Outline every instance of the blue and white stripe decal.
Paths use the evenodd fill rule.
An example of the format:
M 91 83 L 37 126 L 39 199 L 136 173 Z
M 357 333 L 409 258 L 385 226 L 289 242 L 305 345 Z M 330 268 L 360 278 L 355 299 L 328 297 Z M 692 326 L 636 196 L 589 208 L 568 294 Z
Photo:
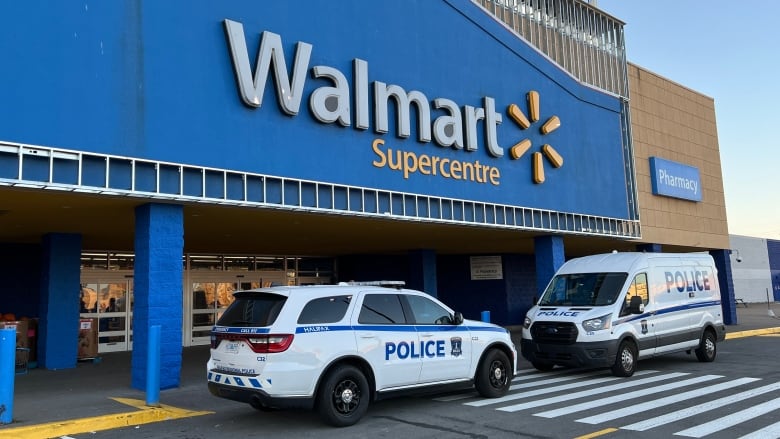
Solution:
M 506 328 L 495 326 L 475 326 L 453 325 L 308 325 L 296 327 L 295 334 L 328 332 L 335 331 L 366 331 L 389 332 L 413 332 L 424 331 L 447 332 L 464 332 L 468 331 L 477 332 L 493 332 L 506 333 Z
M 618 325 L 620 324 L 648 318 L 652 315 L 661 315 L 680 312 L 698 308 L 708 307 L 717 305 L 720 306 L 721 302 L 719 299 L 714 301 L 701 302 L 660 309 L 652 313 L 647 312 L 642 314 L 629 316 L 615 321 L 613 325 Z
M 207 379 L 209 381 L 221 384 L 251 389 L 262 389 L 264 388 L 259 379 L 255 378 L 240 377 L 209 371 Z M 270 380 L 266 380 L 268 385 L 271 384 Z

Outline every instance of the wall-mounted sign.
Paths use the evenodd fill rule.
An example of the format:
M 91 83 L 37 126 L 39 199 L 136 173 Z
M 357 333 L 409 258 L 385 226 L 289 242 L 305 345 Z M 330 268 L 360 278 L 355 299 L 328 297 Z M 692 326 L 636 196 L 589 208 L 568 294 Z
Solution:
M 694 201 L 701 201 L 702 197 L 701 182 L 698 168 L 667 160 L 656 157 L 650 157 L 650 168 L 653 194 Z
M 503 279 L 502 262 L 501 256 L 472 256 L 470 259 L 471 280 L 490 280 Z
M 626 156 L 623 146 L 622 105 L 619 98 L 579 82 L 471 0 L 398 0 L 382 2 L 340 0 L 336 9 L 331 2 L 311 2 L 291 19 L 288 1 L 200 2 L 182 9 L 176 2 L 145 2 L 141 17 L 128 17 L 122 2 L 104 2 L 100 9 L 101 22 L 80 31 L 78 40 L 90 42 L 76 48 L 68 39 L 51 40 L 51 34 L 75 27 L 84 17 L 67 5 L 49 6 L 49 14 L 58 17 L 59 28 L 29 36 L 30 20 L 18 20 L 3 26 L 6 35 L 25 34 L 15 47 L 19 65 L 32 53 L 43 59 L 67 52 L 82 61 L 58 65 L 58 75 L 50 77 L 45 63 L 35 63 L 35 70 L 0 69 L 0 89 L 5 92 L 1 112 L 3 140 L 245 173 L 450 200 L 435 206 L 408 206 L 427 218 L 449 217 L 480 222 L 515 222 L 492 218 L 511 214 L 504 206 L 632 220 Z M 461 200 L 503 206 L 471 213 L 457 207 Z M 181 185 L 189 196 L 189 186 L 201 191 L 200 175 L 183 175 Z M 38 86 L 43 76 L 57 92 L 56 104 L 51 102 L 49 90 Z M 95 43 L 113 41 L 105 54 L 91 49 Z M 184 34 L 169 22 L 184 22 L 192 31 Z M 133 104 L 107 108 L 102 101 Z M 218 184 L 205 192 L 219 193 L 224 189 Z M 273 193 L 262 200 L 268 202 L 278 199 Z M 89 136 L 84 136 L 84 124 L 90 125 Z M 278 191 L 267 184 L 262 191 Z M 136 87 L 141 75 L 145 87 Z M 46 101 L 45 108 L 32 103 Z

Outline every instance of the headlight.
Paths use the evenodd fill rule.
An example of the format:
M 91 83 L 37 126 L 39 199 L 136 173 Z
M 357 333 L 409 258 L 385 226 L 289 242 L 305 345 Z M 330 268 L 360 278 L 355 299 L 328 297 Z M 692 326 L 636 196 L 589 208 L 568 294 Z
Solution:
M 527 315 L 524 320 L 523 326 L 526 330 L 527 329 L 530 327 L 531 323 L 531 320 Z
M 596 318 L 583 321 L 582 325 L 585 330 L 589 332 L 602 330 L 610 328 L 611 314 L 608 314 L 603 316 Z

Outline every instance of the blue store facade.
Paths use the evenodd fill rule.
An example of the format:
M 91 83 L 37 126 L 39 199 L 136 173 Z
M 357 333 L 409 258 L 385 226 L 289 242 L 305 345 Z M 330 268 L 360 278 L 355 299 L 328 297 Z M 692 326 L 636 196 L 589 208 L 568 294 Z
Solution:
M 496 17 L 494 11 L 467 0 L 369 2 L 357 1 L 313 1 L 296 8 L 281 2 L 140 2 L 13 4 L 0 6 L 4 16 L 16 18 L 0 30 L 7 67 L 0 74 L 0 209 L 2 273 L 8 289 L 0 294 L 0 310 L 38 319 L 37 348 L 40 366 L 53 369 L 76 366 L 79 317 L 122 318 L 121 330 L 104 332 L 106 347 L 114 335 L 133 351 L 133 387 L 144 388 L 148 327 L 162 325 L 162 388 L 177 386 L 182 347 L 206 340 L 207 327 L 225 303 L 199 307 L 196 291 L 215 304 L 227 277 L 235 288 L 281 282 L 299 284 L 352 280 L 399 279 L 437 296 L 472 319 L 488 309 L 494 322 L 507 326 L 520 324 L 531 301 L 566 258 L 605 251 L 658 251 L 662 245 L 642 239 L 622 37 L 622 23 L 579 1 L 560 2 L 559 17 L 577 19 L 576 11 L 598 19 L 608 64 L 591 54 L 595 75 L 589 80 L 573 73 Z M 679 251 L 710 251 L 718 262 L 726 302 L 732 304 L 726 248 L 679 246 Z M 102 302 L 116 285 L 125 303 L 117 310 Z M 724 306 L 727 321 L 734 318 L 733 306 Z

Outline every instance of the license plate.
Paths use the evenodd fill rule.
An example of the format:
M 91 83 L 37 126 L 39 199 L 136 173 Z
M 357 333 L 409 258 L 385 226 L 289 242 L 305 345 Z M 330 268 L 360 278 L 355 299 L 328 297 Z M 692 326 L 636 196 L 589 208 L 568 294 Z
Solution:
M 240 342 L 228 342 L 225 346 L 225 352 L 227 353 L 238 354 L 240 345 Z

